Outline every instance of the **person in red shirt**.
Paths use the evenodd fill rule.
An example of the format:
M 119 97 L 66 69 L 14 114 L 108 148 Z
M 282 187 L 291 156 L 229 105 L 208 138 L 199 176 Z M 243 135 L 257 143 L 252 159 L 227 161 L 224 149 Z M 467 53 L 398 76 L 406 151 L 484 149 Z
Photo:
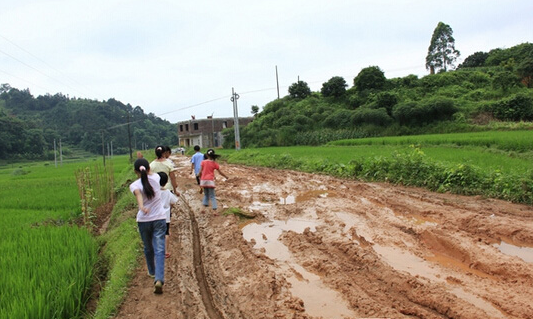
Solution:
M 199 173 L 200 177 L 200 185 L 204 190 L 204 195 L 202 203 L 205 207 L 209 207 L 209 201 L 211 201 L 212 208 L 215 212 L 215 216 L 218 214 L 216 213 L 217 207 L 217 203 L 215 195 L 215 170 L 228 180 L 228 178 L 220 169 L 220 167 L 216 160 L 220 155 L 217 155 L 213 149 L 208 149 L 206 153 L 207 159 L 201 162 L 201 168 Z

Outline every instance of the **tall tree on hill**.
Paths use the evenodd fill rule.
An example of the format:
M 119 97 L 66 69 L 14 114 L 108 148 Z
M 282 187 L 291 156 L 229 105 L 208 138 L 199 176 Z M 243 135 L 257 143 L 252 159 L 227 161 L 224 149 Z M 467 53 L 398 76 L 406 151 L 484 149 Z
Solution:
M 311 95 L 311 91 L 309 86 L 306 82 L 302 81 L 298 81 L 298 82 L 292 84 L 288 89 L 289 94 L 291 98 L 295 98 L 304 99 L 308 96 Z
M 447 71 L 448 67 L 454 67 L 454 63 L 460 55 L 459 51 L 455 49 L 455 40 L 453 37 L 453 31 L 451 27 L 443 22 L 439 22 L 433 33 L 426 58 L 426 69 L 430 70 L 430 74 L 434 74 L 436 70 L 440 70 Z

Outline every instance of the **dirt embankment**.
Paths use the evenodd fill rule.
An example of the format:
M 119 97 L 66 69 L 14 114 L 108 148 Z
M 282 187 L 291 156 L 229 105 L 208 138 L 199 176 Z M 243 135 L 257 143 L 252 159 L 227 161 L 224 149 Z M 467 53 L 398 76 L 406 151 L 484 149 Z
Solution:
M 241 221 L 235 216 L 214 216 L 210 208 L 204 208 L 187 157 L 180 156 L 175 158 L 181 177 L 179 182 L 183 200 L 174 214 L 172 224 L 171 256 L 166 262 L 164 295 L 153 295 L 152 279 L 147 276 L 144 260 L 116 318 L 430 318 L 533 318 L 533 207 L 512 204 L 497 200 L 432 193 L 421 189 L 399 187 L 377 183 L 363 183 L 298 172 L 222 164 L 222 170 L 231 178 L 225 182 L 221 176 L 217 181 L 217 196 L 220 214 L 228 207 L 238 207 L 258 216 L 248 221 Z

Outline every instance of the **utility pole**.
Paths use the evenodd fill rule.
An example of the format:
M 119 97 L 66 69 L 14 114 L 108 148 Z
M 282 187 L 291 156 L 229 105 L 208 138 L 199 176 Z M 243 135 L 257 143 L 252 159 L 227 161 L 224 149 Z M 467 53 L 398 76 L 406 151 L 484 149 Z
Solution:
M 103 162 L 104 168 L 105 166 L 105 149 L 104 136 L 104 132 L 102 129 L 101 133 L 102 143 L 102 148 Z
M 57 150 L 56 145 L 56 141 L 54 138 L 54 160 L 55 166 L 57 169 Z
M 131 132 L 130 129 L 130 114 L 128 110 L 127 114 L 128 124 L 127 126 L 128 130 L 128 140 L 129 144 L 130 158 L 130 162 L 132 162 L 133 161 L 132 152 Z
M 232 88 L 232 96 L 230 100 L 233 102 L 234 117 L 234 121 L 235 141 L 235 148 L 236 150 L 240 150 L 240 138 L 239 127 L 238 114 L 237 99 L 239 99 L 239 95 L 234 91 L 234 88 Z
M 279 86 L 278 73 L 277 64 L 275 68 L 276 70 L 276 76 L 277 90 L 277 94 L 279 100 L 280 97 L 279 90 Z
M 211 115 L 212 132 L 211 133 L 211 147 L 213 148 L 215 147 L 214 138 L 214 117 L 213 119 L 214 111 Z
M 62 167 L 63 162 L 62 149 L 61 139 L 59 139 L 59 144 L 60 160 L 60 166 Z

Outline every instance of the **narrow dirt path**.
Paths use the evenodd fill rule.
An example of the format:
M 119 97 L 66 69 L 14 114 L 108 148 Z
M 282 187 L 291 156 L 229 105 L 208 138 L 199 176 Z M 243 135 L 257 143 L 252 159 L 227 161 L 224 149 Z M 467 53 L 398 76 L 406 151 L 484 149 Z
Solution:
M 139 270 L 116 318 L 444 318 L 533 318 L 533 207 L 482 198 L 433 193 L 421 189 L 400 187 L 378 183 L 363 183 L 314 174 L 220 164 L 230 180 L 217 179 L 217 197 L 221 213 L 231 206 L 258 215 L 252 220 L 241 220 L 233 215 L 214 216 L 211 210 L 203 208 L 195 179 L 190 173 L 189 157 L 179 156 L 174 159 L 180 171 L 179 185 L 183 201 L 174 214 L 171 226 L 171 255 L 166 264 L 164 295 L 153 295 L 152 279 L 147 276 L 144 262 Z

